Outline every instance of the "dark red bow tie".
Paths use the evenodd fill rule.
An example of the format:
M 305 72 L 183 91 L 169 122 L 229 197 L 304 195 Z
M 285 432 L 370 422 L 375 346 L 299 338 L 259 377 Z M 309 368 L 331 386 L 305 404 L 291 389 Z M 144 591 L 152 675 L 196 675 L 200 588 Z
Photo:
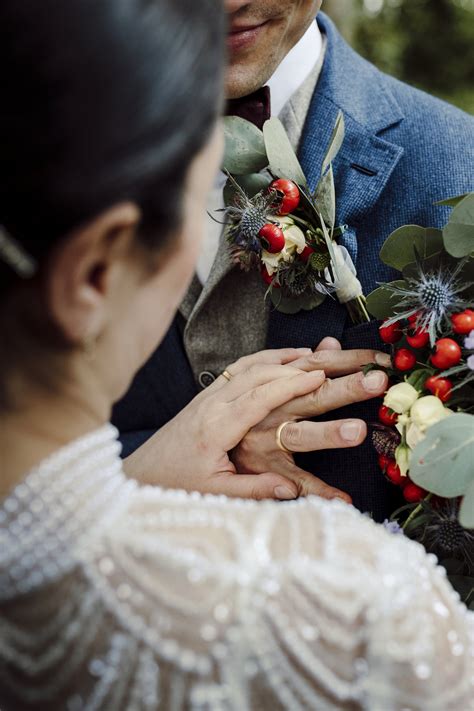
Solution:
M 269 119 L 271 115 L 270 92 L 270 88 L 266 86 L 249 95 L 238 99 L 229 100 L 226 109 L 226 115 L 231 115 L 238 116 L 252 123 L 262 130 L 265 121 Z

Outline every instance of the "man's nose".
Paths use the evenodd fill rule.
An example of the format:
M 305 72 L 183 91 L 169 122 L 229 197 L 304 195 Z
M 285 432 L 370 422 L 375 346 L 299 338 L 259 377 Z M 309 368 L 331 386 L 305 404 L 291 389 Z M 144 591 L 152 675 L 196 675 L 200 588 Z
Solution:
M 225 0 L 224 6 L 227 13 L 232 14 L 238 12 L 242 8 L 251 4 L 251 0 Z

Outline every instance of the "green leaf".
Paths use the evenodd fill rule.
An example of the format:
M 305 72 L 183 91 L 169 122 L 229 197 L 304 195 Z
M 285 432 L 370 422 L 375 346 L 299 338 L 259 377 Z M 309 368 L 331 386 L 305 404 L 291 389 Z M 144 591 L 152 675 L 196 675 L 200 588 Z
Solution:
M 458 196 L 453 197 L 443 200 L 435 202 L 434 205 L 453 207 L 457 206 L 463 199 L 469 195 L 469 193 L 465 193 L 465 194 Z
M 444 228 L 443 233 L 444 245 L 449 254 L 455 257 L 460 258 L 468 255 L 474 252 L 474 193 L 470 193 L 455 207 L 450 217 L 448 225 Z
M 416 484 L 437 495 L 447 498 L 451 498 L 464 495 L 474 479 L 474 416 L 462 413 L 451 416 L 431 426 L 427 431 L 424 440 L 419 443 L 413 452 L 410 469 L 410 477 Z
M 336 157 L 343 143 L 345 135 L 345 129 L 344 116 L 341 110 L 339 111 L 332 134 L 327 152 L 323 162 L 321 174 L 324 175 L 326 171 Z
M 254 173 L 247 175 L 233 176 L 235 181 L 239 184 L 249 198 L 253 197 L 258 193 L 265 189 L 269 186 L 271 179 L 266 175 L 259 173 Z M 226 206 L 232 204 L 236 193 L 235 186 L 228 180 L 224 189 L 224 201 Z
M 388 289 L 386 285 L 382 285 L 369 294 L 366 300 L 366 305 L 369 312 L 376 318 L 382 320 L 396 315 L 397 311 L 397 300 L 401 297 Z M 390 283 L 390 284 L 402 287 L 408 286 L 404 280 L 397 280 Z
M 336 215 L 336 200 L 334 178 L 332 167 L 331 165 L 329 169 L 319 181 L 314 194 L 313 199 L 326 224 L 333 228 L 335 223 Z
M 273 304 L 278 311 L 285 314 L 292 315 L 297 313 L 302 310 L 310 311 L 318 307 L 326 299 L 325 295 L 317 292 L 309 296 L 297 297 L 283 297 L 279 289 L 272 289 L 271 294 L 271 299 Z
M 443 249 L 443 238 L 440 230 L 429 228 L 425 228 L 415 225 L 408 225 L 395 230 L 387 239 L 383 245 L 380 254 L 381 259 L 384 263 L 400 271 L 409 264 L 415 261 L 415 248 L 422 259 L 442 251 Z
M 251 173 L 257 173 L 268 165 L 268 161 L 263 134 L 255 125 L 239 117 L 232 116 L 224 118 L 225 150 L 222 168 L 234 175 L 243 175 Z
M 468 606 L 473 601 L 474 585 L 474 577 L 470 576 L 458 575 L 449 575 L 448 579 L 454 589 L 458 592 L 460 596 L 462 601 Z
M 275 117 L 265 122 L 263 129 L 263 134 L 271 172 L 278 177 L 289 179 L 302 186 L 307 188 L 307 183 L 306 178 L 285 130 L 279 119 Z
M 474 477 L 467 489 L 461 504 L 459 517 L 461 525 L 465 528 L 474 529 Z

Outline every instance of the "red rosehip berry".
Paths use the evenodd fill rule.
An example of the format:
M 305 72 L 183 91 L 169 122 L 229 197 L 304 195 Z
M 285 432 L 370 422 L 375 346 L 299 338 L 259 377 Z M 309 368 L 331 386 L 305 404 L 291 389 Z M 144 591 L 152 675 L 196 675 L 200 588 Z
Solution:
M 402 476 L 400 469 L 394 460 L 391 460 L 387 466 L 385 472 L 387 477 L 393 484 L 398 485 L 403 485 L 407 478 Z
M 407 318 L 407 319 L 410 325 L 415 325 L 418 318 L 418 313 L 416 313 L 408 317 Z
M 311 246 L 307 245 L 306 245 L 304 249 L 299 256 L 305 262 L 307 262 L 311 256 L 315 251 Z
M 394 412 L 390 409 L 384 405 L 381 405 L 378 412 L 379 420 L 385 425 L 390 426 L 394 426 L 398 420 L 398 414 Z
M 270 275 L 265 264 L 263 264 L 261 268 L 261 275 L 264 281 L 267 285 L 272 285 L 273 288 L 280 288 L 280 285 L 276 279 L 275 275 Z
M 393 360 L 394 365 L 396 369 L 402 371 L 406 371 L 411 370 L 415 366 L 416 362 L 416 357 L 414 353 L 410 350 L 406 348 L 399 348 L 395 353 Z
M 412 503 L 416 503 L 422 500 L 426 496 L 426 491 L 417 485 L 411 482 L 409 482 L 403 489 L 403 495 L 406 501 Z
M 408 344 L 412 347 L 418 349 L 424 348 L 429 342 L 430 338 L 429 333 L 425 331 L 420 329 L 416 329 L 413 333 L 407 335 L 406 339 Z
M 470 309 L 466 309 L 466 310 L 460 313 L 455 314 L 451 317 L 451 321 L 454 333 L 464 335 L 470 333 L 470 331 L 474 330 L 474 311 Z
M 278 253 L 285 247 L 285 240 L 283 230 L 277 225 L 271 223 L 267 223 L 259 230 L 259 236 L 264 243 L 264 246 L 267 251 L 271 253 Z
M 378 462 L 379 466 L 383 472 L 386 472 L 386 470 L 389 464 L 393 462 L 394 464 L 394 460 L 390 458 L 385 455 L 378 455 Z
M 456 365 L 460 362 L 462 355 L 461 349 L 457 342 L 450 338 L 440 338 L 435 344 L 436 353 L 431 356 L 431 363 L 437 368 L 443 370 Z
M 444 378 L 435 376 L 430 376 L 425 382 L 425 389 L 432 393 L 434 395 L 438 397 L 443 403 L 446 402 L 450 399 L 452 392 L 453 384 L 448 378 Z
M 270 186 L 271 189 L 277 190 L 283 194 L 283 198 L 279 210 L 279 215 L 286 215 L 294 211 L 297 207 L 300 201 L 300 192 L 298 186 L 292 181 L 284 179 L 279 179 L 272 182 Z
M 379 328 L 379 333 L 382 341 L 388 344 L 393 344 L 397 342 L 402 338 L 403 334 L 397 322 L 385 327 L 383 323 Z

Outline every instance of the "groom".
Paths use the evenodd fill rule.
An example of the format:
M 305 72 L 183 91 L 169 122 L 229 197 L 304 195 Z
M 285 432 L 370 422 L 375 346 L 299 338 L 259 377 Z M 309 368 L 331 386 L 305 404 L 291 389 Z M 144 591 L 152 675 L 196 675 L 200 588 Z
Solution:
M 383 241 L 397 227 L 404 224 L 443 225 L 448 209 L 434 206 L 435 201 L 473 189 L 474 149 L 474 119 L 458 110 L 379 72 L 347 46 L 329 19 L 319 11 L 322 0 L 224 0 L 229 17 L 227 93 L 232 110 L 259 123 L 270 115 L 279 115 L 300 158 L 310 185 L 314 187 L 338 112 L 343 110 L 347 137 L 334 164 L 338 223 L 350 226 L 341 240 L 352 256 L 366 295 L 380 282 L 395 278 L 391 270 L 380 262 L 378 254 Z M 257 273 L 244 274 L 234 267 L 221 240 L 221 226 L 209 219 L 206 240 L 195 278 L 164 343 L 138 375 L 125 399 L 115 408 L 115 423 L 121 431 L 125 455 L 133 451 L 188 403 L 193 396 L 238 357 L 265 348 L 312 346 L 322 343 L 316 355 L 318 365 L 332 375 L 343 375 L 357 370 L 357 349 L 380 349 L 377 323 L 352 326 L 343 307 L 330 298 L 314 311 L 288 315 L 272 310 L 263 300 L 265 289 Z M 305 471 L 350 494 L 355 505 L 382 521 L 398 504 L 399 491 L 387 482 L 378 468 L 369 437 L 358 447 L 342 448 L 342 432 L 323 424 L 309 436 L 307 427 L 288 425 L 284 444 L 293 452 L 309 452 L 292 457 L 276 448 L 275 431 L 282 421 L 306 418 L 346 405 L 331 413 L 331 419 L 360 418 L 369 423 L 376 421 L 380 401 L 363 394 L 361 382 L 353 377 L 335 381 L 340 393 L 331 395 L 323 407 L 288 409 L 254 429 L 233 455 L 238 470 L 250 473 L 276 471 L 304 484 Z M 209 202 L 210 213 L 222 207 L 223 176 L 219 176 Z M 324 426 L 333 433 L 332 442 L 323 441 Z M 271 105 L 267 106 L 268 92 L 260 88 L 269 86 Z M 358 359 L 367 361 L 367 350 Z

